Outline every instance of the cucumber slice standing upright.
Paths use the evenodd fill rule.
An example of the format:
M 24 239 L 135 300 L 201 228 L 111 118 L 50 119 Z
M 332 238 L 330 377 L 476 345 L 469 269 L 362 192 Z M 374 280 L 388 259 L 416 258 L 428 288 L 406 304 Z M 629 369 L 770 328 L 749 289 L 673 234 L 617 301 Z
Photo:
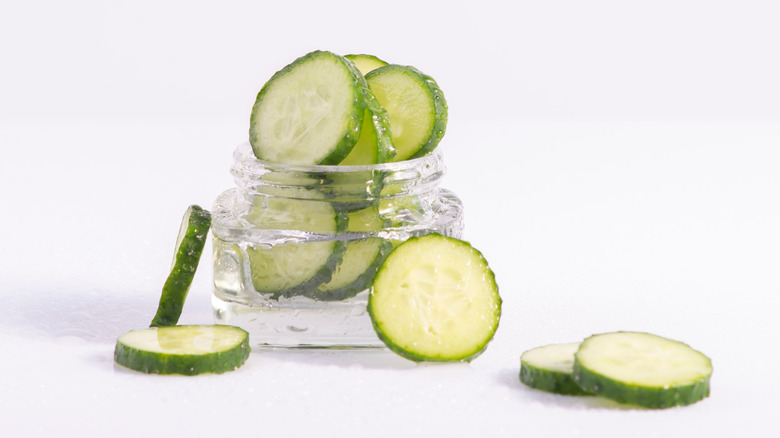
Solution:
M 404 357 L 416 361 L 469 361 L 483 352 L 498 327 L 501 310 L 501 301 L 494 275 L 482 254 L 466 242 L 436 233 L 411 238 L 393 250 L 382 265 L 374 279 L 368 302 L 368 310 L 378 337 L 393 351 Z
M 447 103 L 441 90 L 433 78 L 412 67 L 391 64 L 372 71 L 365 76 L 367 83 L 389 115 L 392 142 L 397 151 L 393 161 L 401 161 L 422 156 L 432 151 L 438 145 L 445 133 L 448 116 Z
M 191 205 L 186 211 L 182 221 L 177 239 L 171 271 L 164 285 L 156 314 L 152 321 L 150 326 L 171 326 L 177 323 L 182 311 L 183 305 L 196 271 L 205 243 L 211 223 L 211 217 L 210 212 L 196 205 Z
M 272 76 L 259 92 L 251 114 L 249 137 L 254 153 L 258 159 L 274 162 L 309 165 L 316 164 L 337 164 L 349 154 L 359 137 L 366 106 L 364 95 L 365 80 L 353 63 L 331 52 L 315 51 L 301 57 Z
M 535 348 L 524 352 L 521 356 L 520 381 L 531 387 L 553 393 L 568 395 L 588 394 L 576 384 L 572 376 L 573 372 L 574 356 L 581 343 L 553 344 Z
M 575 355 L 573 378 L 578 385 L 588 392 L 620 402 L 650 408 L 664 408 L 691 404 L 709 396 L 709 383 L 713 368 L 710 359 L 700 352 L 681 342 L 646 333 L 636 332 L 615 332 L 595 335 L 584 340 Z
M 384 61 L 373 55 L 363 54 L 351 54 L 343 56 L 347 59 L 353 62 L 362 74 L 365 75 L 371 71 L 384 66 L 388 65 L 388 63 Z
M 396 154 L 396 150 L 392 143 L 389 118 L 386 111 L 376 98 L 366 82 L 361 89 L 366 106 L 359 138 L 351 151 L 339 164 L 344 165 L 365 165 L 389 162 Z M 344 57 L 353 61 L 362 74 L 366 74 L 369 70 L 388 64 L 370 55 L 348 55 Z
M 237 327 L 221 325 L 187 325 L 181 326 L 157 327 L 130 331 L 119 337 L 115 346 L 114 357 L 116 363 L 127 368 L 147 373 L 158 374 L 171 374 L 194 375 L 206 373 L 221 373 L 234 370 L 242 365 L 248 357 L 250 352 L 247 332 Z

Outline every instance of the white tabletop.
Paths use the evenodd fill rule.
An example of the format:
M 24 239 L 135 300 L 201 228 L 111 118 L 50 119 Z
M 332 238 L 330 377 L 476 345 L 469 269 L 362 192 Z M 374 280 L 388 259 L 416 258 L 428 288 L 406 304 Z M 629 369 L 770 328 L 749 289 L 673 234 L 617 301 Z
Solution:
M 6 430 L 35 435 L 111 432 L 115 436 L 170 433 L 203 436 L 229 432 L 305 432 L 324 436 L 370 434 L 381 436 L 465 434 L 568 436 L 647 436 L 757 433 L 772 425 L 780 383 L 772 377 L 777 360 L 778 250 L 780 243 L 776 145 L 780 140 L 780 126 L 768 124 L 566 124 L 514 123 L 453 125 L 442 145 L 449 170 L 444 185 L 459 194 L 466 207 L 466 239 L 482 251 L 495 271 L 504 303 L 500 328 L 486 352 L 469 364 L 415 364 L 386 351 L 254 351 L 243 368 L 227 374 L 190 377 L 150 376 L 116 367 L 112 357 L 115 339 L 125 331 L 148 326 L 167 272 L 181 214 L 191 202 L 209 206 L 218 193 L 230 186 L 230 154 L 245 133 L 241 124 L 179 124 L 120 123 L 4 124 L 3 141 L 16 146 L 18 161 L 2 163 L 4 249 L 0 254 L 0 300 L 5 308 L 0 323 L 0 340 L 5 352 L 0 363 L 0 422 Z M 592 334 L 617 330 L 643 330 L 686 342 L 713 358 L 712 396 L 692 406 L 656 411 L 627 408 L 597 398 L 556 396 L 527 388 L 518 381 L 519 355 L 526 349 L 549 343 L 575 341 Z M 210 323 L 210 243 L 182 314 L 181 323 Z

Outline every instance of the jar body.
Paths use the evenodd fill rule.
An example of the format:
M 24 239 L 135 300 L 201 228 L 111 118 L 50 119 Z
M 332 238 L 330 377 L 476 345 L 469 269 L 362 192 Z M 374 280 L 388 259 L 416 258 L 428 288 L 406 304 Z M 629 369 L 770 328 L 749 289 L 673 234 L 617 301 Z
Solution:
M 461 237 L 463 228 L 463 207 L 456 195 L 438 186 L 445 169 L 440 151 L 415 160 L 367 166 L 299 166 L 262 162 L 256 159 L 248 143 L 236 148 L 232 170 L 237 187 L 221 193 L 212 207 L 212 226 L 214 261 L 214 293 L 212 302 L 218 322 L 242 327 L 251 334 L 253 344 L 276 347 L 381 347 L 366 310 L 369 290 L 374 274 L 391 250 L 409 237 L 432 233 Z

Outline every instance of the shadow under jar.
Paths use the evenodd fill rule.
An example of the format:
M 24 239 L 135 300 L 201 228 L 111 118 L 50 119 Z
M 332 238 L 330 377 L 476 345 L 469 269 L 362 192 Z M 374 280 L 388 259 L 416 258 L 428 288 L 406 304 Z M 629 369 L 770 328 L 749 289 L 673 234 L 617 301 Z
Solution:
M 232 170 L 236 187 L 223 192 L 213 204 L 214 295 L 212 301 L 217 320 L 222 323 L 240 326 L 249 332 L 254 346 L 359 348 L 384 346 L 375 333 L 366 309 L 369 289 L 376 271 L 393 248 L 410 237 L 435 233 L 461 238 L 463 227 L 463 205 L 455 194 L 438 186 L 446 169 L 439 150 L 421 158 L 394 163 L 359 166 L 305 166 L 265 162 L 257 159 L 246 142 L 235 149 Z

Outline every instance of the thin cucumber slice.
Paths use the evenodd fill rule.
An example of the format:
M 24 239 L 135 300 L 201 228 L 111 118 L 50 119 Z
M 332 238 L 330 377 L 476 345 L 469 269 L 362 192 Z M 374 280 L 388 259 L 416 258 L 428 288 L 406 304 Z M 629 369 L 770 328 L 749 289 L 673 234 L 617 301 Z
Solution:
M 587 393 L 576 384 L 572 376 L 575 354 L 581 343 L 554 344 L 535 348 L 524 352 L 521 356 L 520 381 L 531 387 L 553 393 L 568 395 L 582 395 Z
M 429 234 L 424 236 L 411 238 L 390 253 L 376 275 L 369 295 L 368 310 L 378 337 L 393 351 L 404 357 L 416 361 L 469 361 L 483 352 L 498 327 L 501 310 L 501 301 L 494 275 L 482 254 L 466 242 L 437 234 Z
M 353 63 L 331 52 L 315 51 L 301 57 L 272 76 L 259 92 L 251 114 L 249 136 L 254 153 L 258 159 L 274 162 L 309 165 L 314 164 L 337 164 L 349 154 L 359 136 L 366 105 L 364 97 L 365 80 Z
M 393 248 L 390 242 L 378 237 L 367 237 L 362 239 L 351 240 L 346 243 L 346 248 L 342 260 L 336 268 L 330 281 L 319 286 L 310 296 L 319 300 L 342 300 L 353 296 L 369 287 L 378 269 Z M 378 210 L 375 206 L 348 213 L 349 222 L 347 232 L 376 232 L 384 226 L 384 222 L 379 215 Z
M 155 374 L 171 374 L 194 375 L 208 373 L 222 373 L 234 370 L 243 365 L 250 353 L 248 332 L 236 327 L 221 325 L 186 325 L 182 326 L 156 327 L 130 331 L 119 337 L 115 347 L 114 357 L 117 364 L 138 371 Z
M 210 212 L 196 205 L 191 205 L 186 211 L 182 220 L 175 248 L 171 271 L 164 285 L 156 314 L 150 325 L 154 327 L 175 325 L 180 317 L 184 303 L 197 268 L 205 243 L 211 223 L 211 217 Z
M 271 247 L 251 246 L 246 249 L 253 286 L 258 293 L 269 294 L 273 297 L 300 295 L 330 280 L 333 271 L 343 256 L 345 249 L 345 242 L 333 240 L 280 243 Z M 330 203 L 324 200 L 324 195 L 314 190 L 297 187 L 283 189 L 279 192 L 280 196 L 255 196 L 250 212 L 244 218 L 255 227 L 263 229 L 292 230 L 323 234 L 334 234 L 346 226 L 346 218 L 343 213 L 336 211 Z
M 361 73 L 365 75 L 371 71 L 384 66 L 388 65 L 388 63 L 384 61 L 373 55 L 363 54 L 352 54 L 343 56 L 353 62 Z
M 364 165 L 390 162 L 396 154 L 396 150 L 392 142 L 389 116 L 372 91 L 364 78 L 361 82 L 361 91 L 366 107 L 359 138 L 349 154 L 338 164 L 343 165 Z
M 412 67 L 395 65 L 391 64 L 372 71 L 365 76 L 367 83 L 389 115 L 392 141 L 397 151 L 393 161 L 400 161 L 420 157 L 434 150 L 445 133 L 448 115 L 446 100 L 441 90 L 433 78 Z
M 591 336 L 583 341 L 575 356 L 573 376 L 578 385 L 588 392 L 609 398 L 619 402 L 650 408 L 664 408 L 691 404 L 708 396 L 710 388 L 709 382 L 712 371 L 710 358 L 681 342 L 646 333 L 634 332 L 615 332 Z

